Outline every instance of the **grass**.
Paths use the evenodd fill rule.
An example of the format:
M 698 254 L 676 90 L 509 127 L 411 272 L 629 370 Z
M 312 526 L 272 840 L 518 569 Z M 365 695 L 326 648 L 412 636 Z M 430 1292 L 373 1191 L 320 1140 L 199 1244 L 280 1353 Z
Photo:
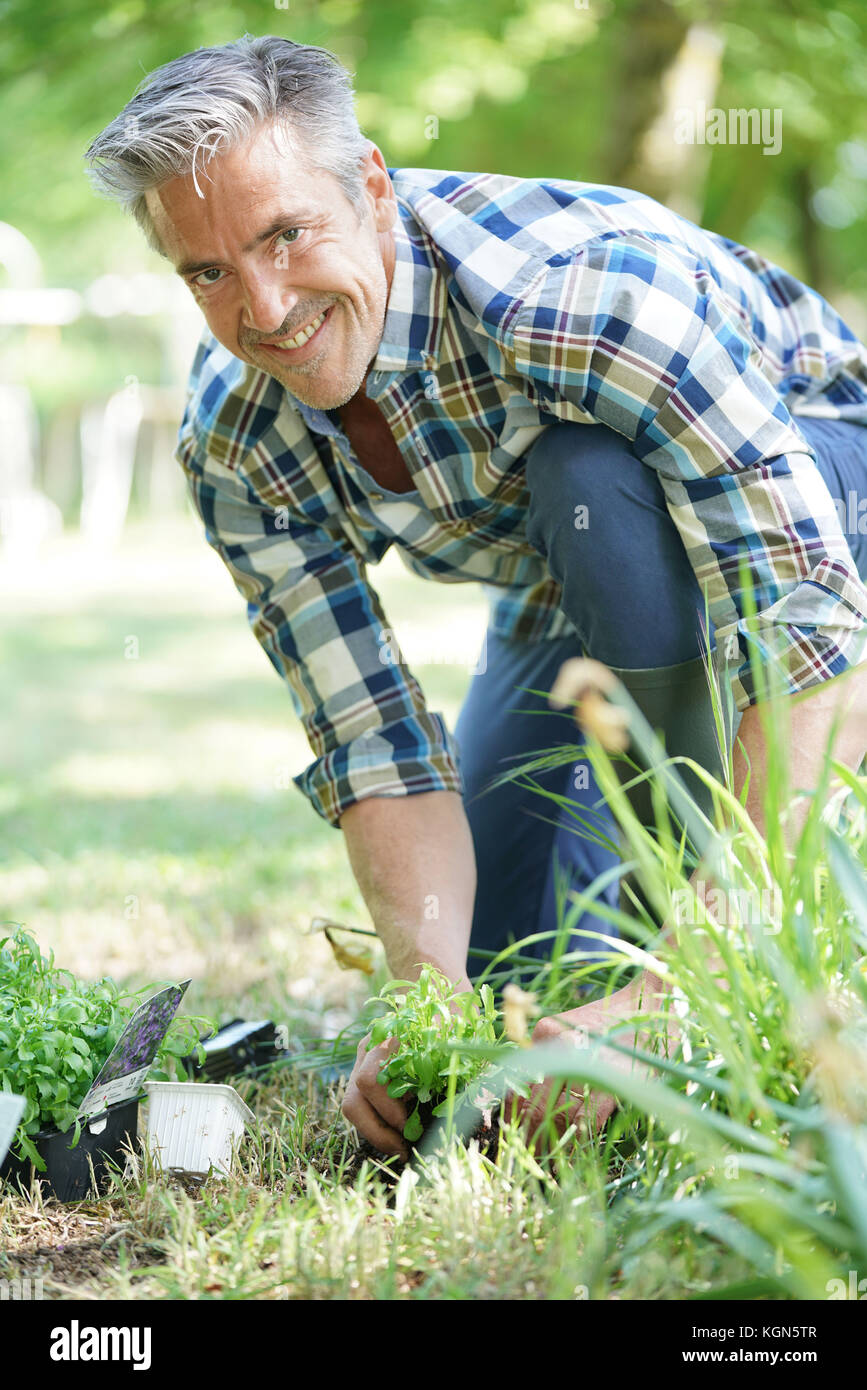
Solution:
M 185 1299 L 584 1299 L 827 1298 L 831 1279 L 867 1272 L 865 1169 L 867 1121 L 867 889 L 867 780 L 852 777 L 831 808 L 819 797 L 792 859 L 776 834 L 766 846 L 719 787 L 717 820 L 694 830 L 720 882 L 733 891 L 713 918 L 697 904 L 668 947 L 636 904 L 628 915 L 607 910 L 630 945 L 676 981 L 685 1047 L 660 1055 L 664 1010 L 646 1040 L 656 1076 L 613 1070 L 619 1054 L 592 1046 L 542 1060 L 587 1083 L 616 1085 L 624 1102 L 597 1145 L 566 1135 L 551 1158 L 539 1162 L 514 1127 L 506 1126 L 496 1164 L 458 1146 L 427 1158 L 389 1190 L 369 1164 L 347 1182 L 353 1136 L 341 1117 L 334 1072 L 286 1067 L 236 1083 L 258 1118 L 233 1174 L 198 1187 L 161 1176 L 140 1159 L 103 1200 L 72 1208 L 7 1193 L 0 1198 L 0 1276 L 42 1278 L 46 1297 Z M 121 555 L 86 559 L 67 537 L 30 576 L 17 571 L 15 612 L 0 623 L 5 673 L 0 721 L 17 732 L 0 787 L 0 916 L 22 922 L 72 970 L 129 982 L 194 976 L 186 1007 L 191 1013 L 270 1018 L 286 1025 L 293 1048 L 351 1026 L 365 997 L 385 981 L 380 954 L 374 978 L 338 971 L 323 936 L 306 933 L 317 914 L 362 925 L 368 921 L 338 835 L 314 815 L 285 777 L 310 761 L 287 699 L 249 634 L 233 587 L 188 522 L 131 529 Z M 687 903 L 683 841 L 662 790 L 678 770 L 657 768 L 659 824 L 650 832 L 634 822 L 606 755 L 592 742 L 587 751 L 619 814 L 648 899 L 675 918 Z M 631 960 L 612 953 L 609 972 L 557 950 L 553 966 L 540 968 L 535 984 L 543 1008 L 559 1007 L 582 976 L 600 993 L 622 980 Z M 391 569 L 374 577 L 399 633 L 401 613 L 441 621 L 442 592 Z M 468 676 L 458 667 L 416 668 L 432 706 L 454 721 Z M 451 587 L 448 606 L 480 640 L 485 609 L 471 589 Z M 777 916 L 751 908 L 770 884 Z M 791 795 L 777 777 L 768 794 L 783 808 Z M 125 657 L 129 637 L 138 638 L 138 657 Z

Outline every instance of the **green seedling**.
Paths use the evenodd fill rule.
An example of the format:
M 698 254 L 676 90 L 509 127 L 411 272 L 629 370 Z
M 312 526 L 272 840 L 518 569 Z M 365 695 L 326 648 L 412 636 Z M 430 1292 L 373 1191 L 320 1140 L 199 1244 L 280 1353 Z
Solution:
M 40 1172 L 46 1165 L 29 1136 L 49 1127 L 64 1132 L 73 1127 L 75 1144 L 81 1131 L 76 1117 L 80 1105 L 143 997 L 155 992 L 152 985 L 136 992 L 126 992 L 109 978 L 84 983 L 68 971 L 55 966 L 53 953 L 43 956 L 35 939 L 21 928 L 13 936 L 0 939 L 0 1091 L 10 1091 L 24 1097 L 26 1102 L 13 1153 L 30 1159 Z M 183 1075 L 178 1059 L 198 1047 L 200 1027 L 209 1021 L 186 1017 L 173 1019 L 157 1053 L 151 1078 L 164 1080 Z
M 424 1132 L 419 1107 L 434 1101 L 433 1115 L 444 1115 L 457 1095 L 464 1102 L 473 1102 L 473 1085 L 490 1065 L 487 1059 L 471 1052 L 471 1048 L 499 1045 L 497 1025 L 499 1016 L 490 987 L 484 984 L 477 992 L 458 992 L 451 982 L 432 965 L 426 964 L 416 982 L 397 980 L 388 983 L 376 999 L 388 1009 L 371 1027 L 369 1049 L 395 1038 L 397 1045 L 381 1067 L 379 1078 L 393 1098 L 414 1097 L 416 1104 L 403 1129 L 404 1138 L 414 1143 Z M 510 1044 L 501 1044 L 504 1053 L 510 1050 Z

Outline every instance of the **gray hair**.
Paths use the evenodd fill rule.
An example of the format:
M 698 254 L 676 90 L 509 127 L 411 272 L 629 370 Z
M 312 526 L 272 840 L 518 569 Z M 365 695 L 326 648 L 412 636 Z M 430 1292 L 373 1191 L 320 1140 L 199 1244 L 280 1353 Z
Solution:
M 94 139 L 86 153 L 89 179 L 97 192 L 117 202 L 132 213 L 153 248 L 162 252 L 145 200 L 145 192 L 174 177 L 191 174 L 198 190 L 198 173 L 218 151 L 246 141 L 261 125 L 278 120 L 301 138 L 297 152 L 307 167 L 331 172 L 354 207 L 360 206 L 363 187 L 361 164 L 371 145 L 359 129 L 354 109 L 352 78 L 334 54 L 323 48 L 299 44 L 278 36 L 245 37 L 219 47 L 199 48 L 149 73 L 119 115 Z

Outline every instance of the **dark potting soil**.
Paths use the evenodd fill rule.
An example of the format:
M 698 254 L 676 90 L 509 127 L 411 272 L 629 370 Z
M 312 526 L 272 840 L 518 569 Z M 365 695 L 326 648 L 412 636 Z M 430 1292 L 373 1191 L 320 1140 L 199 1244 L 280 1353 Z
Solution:
M 410 1160 L 404 1160 L 397 1156 L 386 1156 L 365 1139 L 361 1139 L 344 1169 L 344 1179 L 349 1185 L 355 1181 L 366 1159 L 370 1164 L 376 1177 L 389 1186 L 396 1183 L 405 1168 L 412 1165 L 424 1147 L 424 1140 L 430 1128 L 441 1119 L 433 1115 L 434 1105 L 440 1102 L 419 1103 L 419 1116 L 422 1126 L 422 1135 L 414 1142 L 407 1141 L 410 1149 Z M 496 1160 L 499 1142 L 499 1110 L 495 1109 L 479 1112 L 479 1122 L 470 1134 L 466 1135 L 462 1141 L 468 1144 L 476 1140 L 481 1154 L 492 1161 Z

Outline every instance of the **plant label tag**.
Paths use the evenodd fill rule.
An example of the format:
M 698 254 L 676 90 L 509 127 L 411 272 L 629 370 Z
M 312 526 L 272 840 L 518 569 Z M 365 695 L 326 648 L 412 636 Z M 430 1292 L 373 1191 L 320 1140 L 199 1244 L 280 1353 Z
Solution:
M 111 1105 L 131 1099 L 138 1094 L 190 981 L 189 979 L 180 984 L 169 986 L 144 1002 L 130 1020 L 79 1108 L 78 1119 L 102 1112 Z
M 0 1093 L 0 1164 L 4 1161 L 25 1107 L 25 1099 L 9 1092 Z

